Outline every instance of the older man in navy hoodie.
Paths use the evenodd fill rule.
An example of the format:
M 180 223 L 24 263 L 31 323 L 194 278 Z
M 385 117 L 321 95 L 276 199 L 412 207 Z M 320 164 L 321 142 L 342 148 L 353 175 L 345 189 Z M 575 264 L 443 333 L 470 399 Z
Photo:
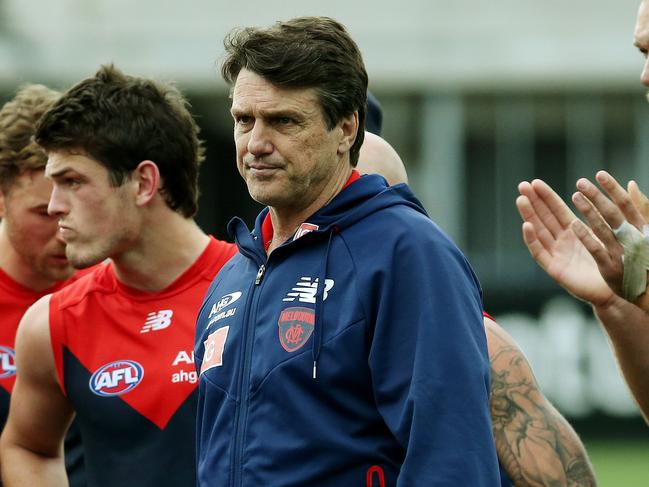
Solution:
M 206 297 L 198 319 L 195 353 L 200 376 L 198 426 L 198 485 L 268 486 L 500 486 L 488 407 L 489 387 L 488 364 L 479 285 L 465 257 L 429 219 L 406 185 L 389 188 L 381 176 L 360 176 L 354 169 L 363 139 L 366 109 L 367 76 L 360 52 L 342 25 L 331 19 L 311 17 L 282 22 L 266 29 L 249 28 L 233 32 L 226 40 L 227 57 L 221 71 L 232 87 L 232 109 L 238 168 L 253 198 L 267 206 L 258 217 L 252 232 L 237 218 L 228 227 L 241 251 L 219 272 Z

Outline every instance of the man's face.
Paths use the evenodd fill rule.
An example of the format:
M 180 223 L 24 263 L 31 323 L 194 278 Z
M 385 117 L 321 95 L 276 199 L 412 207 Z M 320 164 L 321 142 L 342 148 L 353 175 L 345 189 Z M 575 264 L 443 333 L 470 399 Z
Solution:
M 299 212 L 307 208 L 316 201 L 330 182 L 337 168 L 342 164 L 340 148 L 343 131 L 340 124 L 329 131 L 314 89 L 288 89 L 275 86 L 257 74 L 244 69 L 239 73 L 233 91 L 231 112 L 234 120 L 234 136 L 236 145 L 238 170 L 246 182 L 251 196 L 258 202 L 284 211 Z
M 649 2 L 645 1 L 642 1 L 639 8 L 634 33 L 634 43 L 643 55 L 645 59 L 645 61 L 641 75 L 641 83 L 649 88 L 649 59 L 648 55 L 649 51 Z
M 67 259 L 65 252 L 65 245 L 58 232 L 57 219 L 47 214 L 47 208 L 53 184 L 45 178 L 42 170 L 27 171 L 18 177 L 7 193 L 3 195 L 3 202 L 2 223 L 9 241 L 22 263 L 30 272 L 47 280 L 56 281 L 67 279 L 73 274 L 74 270 Z
M 131 181 L 127 179 L 120 187 L 111 186 L 107 169 L 95 160 L 86 156 L 63 151 L 53 151 L 48 154 L 48 161 L 45 174 L 53 183 L 53 189 L 48 208 L 48 213 L 58 220 L 60 234 L 66 244 L 66 255 L 75 268 L 84 268 L 96 264 L 108 258 L 114 258 L 128 250 L 139 233 L 137 209 L 130 191 Z

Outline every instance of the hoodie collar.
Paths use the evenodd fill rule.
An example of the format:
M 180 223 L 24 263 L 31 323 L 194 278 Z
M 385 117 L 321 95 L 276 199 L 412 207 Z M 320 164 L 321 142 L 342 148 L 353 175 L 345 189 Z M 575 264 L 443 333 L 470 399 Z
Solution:
M 337 232 L 342 231 L 370 214 L 387 207 L 398 205 L 407 206 L 425 215 L 426 211 L 407 185 L 402 184 L 389 187 L 383 177 L 373 174 L 358 176 L 354 172 L 343 189 L 336 195 L 331 202 L 309 217 L 302 226 L 309 226 L 300 233 L 300 237 L 307 233 L 326 233 L 334 225 Z M 269 210 L 266 206 L 261 212 L 256 220 L 254 229 L 251 233 L 246 224 L 239 218 L 234 217 L 228 226 L 228 233 L 236 242 L 241 253 L 249 257 L 254 257 L 260 263 L 266 260 L 265 246 L 273 234 L 272 223 L 269 216 Z
M 272 221 L 270 216 L 270 212 L 267 212 L 264 217 L 261 226 L 261 233 L 264 250 L 267 251 L 272 240 L 273 234 L 273 230 Z M 317 230 L 318 226 L 305 222 L 300 225 L 295 234 L 294 240 L 313 230 Z M 349 178 L 341 190 L 342 191 L 360 178 L 360 173 L 354 168 Z

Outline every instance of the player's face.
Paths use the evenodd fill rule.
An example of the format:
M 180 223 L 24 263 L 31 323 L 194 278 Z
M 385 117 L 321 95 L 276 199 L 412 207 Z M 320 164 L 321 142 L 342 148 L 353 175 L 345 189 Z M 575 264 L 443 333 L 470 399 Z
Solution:
M 643 55 L 645 59 L 643 69 L 641 75 L 641 83 L 649 88 L 649 58 L 647 55 L 649 51 L 649 1 L 642 1 L 639 8 L 634 34 L 634 43 Z
M 65 250 L 65 245 L 58 232 L 57 219 L 47 214 L 47 208 L 52 188 L 52 183 L 45 178 L 42 170 L 29 171 L 19 176 L 7 193 L 3 195 L 2 224 L 10 243 L 27 275 L 33 275 L 35 280 L 52 281 L 52 283 L 69 278 L 74 271 L 66 257 Z
M 96 264 L 108 258 L 114 258 L 130 249 L 139 232 L 137 208 L 134 204 L 131 191 L 133 183 L 128 178 L 120 187 L 112 185 L 106 168 L 92 158 L 79 154 L 61 151 L 53 151 L 48 154 L 48 162 L 46 168 L 46 176 L 52 180 L 54 186 L 47 211 L 58 220 L 60 234 L 66 244 L 66 255 L 74 267 L 83 268 Z
M 234 136 L 236 145 L 238 170 L 246 182 L 250 194 L 256 201 L 269 206 L 297 213 L 309 207 L 318 197 L 334 176 L 337 165 L 341 164 L 338 151 L 343 133 L 340 124 L 329 131 L 314 89 L 288 89 L 275 86 L 257 74 L 244 69 L 239 74 L 233 91 L 231 112 L 234 120 Z

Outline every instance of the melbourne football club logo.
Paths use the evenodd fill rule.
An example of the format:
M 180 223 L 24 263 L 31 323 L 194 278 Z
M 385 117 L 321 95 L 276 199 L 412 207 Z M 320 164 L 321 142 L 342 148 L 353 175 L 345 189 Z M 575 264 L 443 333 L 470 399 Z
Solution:
M 288 352 L 294 352 L 302 347 L 308 340 L 313 333 L 315 318 L 315 313 L 313 309 L 302 307 L 292 307 L 283 310 L 280 315 L 278 323 L 279 329 L 279 337 L 282 347 Z
M 8 378 L 16 374 L 15 357 L 15 352 L 12 348 L 4 346 L 0 346 L 0 379 Z
M 94 372 L 90 379 L 89 384 L 91 391 L 100 396 L 107 397 L 117 396 L 130 391 L 139 385 L 142 380 L 144 373 L 144 369 L 139 363 L 129 360 L 120 360 L 105 365 Z

